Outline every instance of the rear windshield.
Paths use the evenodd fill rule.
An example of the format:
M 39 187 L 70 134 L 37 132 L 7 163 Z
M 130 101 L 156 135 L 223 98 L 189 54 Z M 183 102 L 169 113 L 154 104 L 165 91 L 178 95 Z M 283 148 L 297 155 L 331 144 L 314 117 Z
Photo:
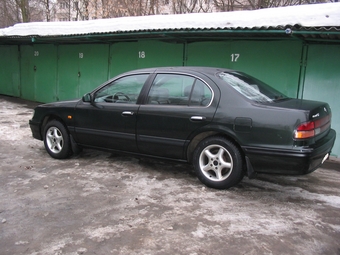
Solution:
M 221 72 L 216 75 L 244 96 L 253 101 L 259 103 L 270 103 L 288 98 L 287 96 L 271 87 L 263 82 L 255 78 L 240 72 Z

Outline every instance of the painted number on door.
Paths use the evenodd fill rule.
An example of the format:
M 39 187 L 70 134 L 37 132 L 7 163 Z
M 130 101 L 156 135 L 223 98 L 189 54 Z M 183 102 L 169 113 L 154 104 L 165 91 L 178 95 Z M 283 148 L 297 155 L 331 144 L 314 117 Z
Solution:
M 39 51 L 34 51 L 34 56 L 37 57 L 39 56 Z
M 81 60 L 84 56 L 84 54 L 83 53 L 79 53 L 79 57 Z
M 231 53 L 231 62 L 237 62 L 240 56 L 241 55 L 237 53 L 233 53 L 232 55 Z
M 143 60 L 146 56 L 146 55 L 145 51 L 139 51 L 138 56 L 140 57 L 138 58 L 143 58 Z

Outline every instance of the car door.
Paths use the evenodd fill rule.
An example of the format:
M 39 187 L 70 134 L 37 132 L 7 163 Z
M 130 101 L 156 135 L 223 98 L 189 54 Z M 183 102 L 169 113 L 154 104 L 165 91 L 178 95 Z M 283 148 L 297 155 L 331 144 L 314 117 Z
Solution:
M 216 109 L 216 105 L 213 100 L 214 96 L 214 92 L 210 86 L 202 80 L 196 77 L 189 75 L 169 73 L 160 73 L 155 76 L 145 103 L 141 105 L 138 113 L 137 128 L 137 143 L 139 151 L 144 154 L 170 158 L 185 159 L 185 147 L 188 143 L 189 137 L 198 129 L 208 124 L 213 118 Z
M 75 129 L 77 142 L 86 146 L 124 151 L 137 152 L 136 137 L 136 123 L 138 108 L 137 100 L 143 86 L 149 75 L 150 74 L 136 74 L 122 77 L 115 80 L 91 94 L 91 100 L 88 102 L 81 101 L 77 106 L 76 111 Z

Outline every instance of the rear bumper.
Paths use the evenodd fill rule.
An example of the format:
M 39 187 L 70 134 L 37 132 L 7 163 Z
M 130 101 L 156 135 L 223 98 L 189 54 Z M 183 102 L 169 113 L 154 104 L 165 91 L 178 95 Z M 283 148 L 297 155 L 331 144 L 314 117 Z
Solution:
M 41 140 L 43 140 L 41 133 L 40 127 L 40 123 L 34 122 L 33 120 L 29 120 L 29 125 L 32 132 L 32 136 L 36 139 Z
M 247 147 L 243 148 L 253 167 L 256 172 L 274 173 L 283 174 L 307 174 L 317 169 L 330 154 L 336 138 L 336 132 L 331 129 L 327 136 L 320 140 L 312 147 L 306 147 L 289 150 L 266 149 L 262 148 Z

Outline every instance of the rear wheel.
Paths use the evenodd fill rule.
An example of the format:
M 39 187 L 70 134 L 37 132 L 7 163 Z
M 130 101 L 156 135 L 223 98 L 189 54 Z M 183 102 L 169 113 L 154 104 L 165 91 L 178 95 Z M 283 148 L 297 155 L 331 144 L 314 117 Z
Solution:
M 53 121 L 48 122 L 44 130 L 44 143 L 46 151 L 48 152 L 50 156 L 54 158 L 59 159 L 67 158 L 72 153 L 70 139 L 68 132 L 62 123 L 56 120 L 51 120 Z
M 208 137 L 199 143 L 194 153 L 193 161 L 196 174 L 200 181 L 209 187 L 219 189 L 226 189 L 235 185 L 241 181 L 243 177 L 243 163 L 241 154 L 238 148 L 230 141 L 222 137 Z

